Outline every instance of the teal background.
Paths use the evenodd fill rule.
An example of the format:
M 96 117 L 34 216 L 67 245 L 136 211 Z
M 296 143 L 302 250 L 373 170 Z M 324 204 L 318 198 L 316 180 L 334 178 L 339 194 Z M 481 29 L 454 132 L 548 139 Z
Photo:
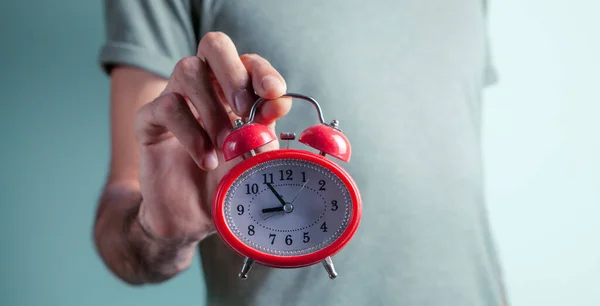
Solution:
M 0 175 L 0 306 L 201 305 L 204 291 L 198 258 L 189 270 L 173 280 L 161 285 L 136 288 L 126 286 L 105 270 L 93 247 L 91 229 L 96 201 L 103 181 L 108 160 L 108 80 L 97 66 L 97 55 L 103 37 L 102 1 L 0 1 Z M 600 65 L 600 22 L 597 17 L 599 5 L 593 0 L 560 1 L 556 0 L 490 0 L 490 28 L 493 56 L 500 74 L 500 83 L 485 91 L 483 133 L 490 218 L 504 267 L 511 305 L 580 306 L 600 306 L 600 221 L 600 119 L 600 92 L 598 88 Z
M 500 83 L 485 92 L 483 136 L 485 156 L 487 194 L 491 219 L 504 264 L 506 281 L 513 305 L 522 306 L 600 306 L 600 73 L 600 2 L 593 0 L 491 0 L 490 5 L 490 31 L 494 58 L 500 73 Z
M 0 138 L 0 240 L 2 244 L 0 255 L 0 305 L 5 306 L 187 305 L 202 305 L 204 290 L 198 261 L 183 275 L 163 285 L 132 288 L 124 285 L 105 270 L 94 249 L 91 238 L 91 229 L 96 200 L 103 182 L 108 159 L 108 102 L 109 94 L 108 80 L 98 68 L 96 59 L 103 35 L 102 1 L 63 0 L 59 1 L 0 1 L 0 67 L 1 71 Z

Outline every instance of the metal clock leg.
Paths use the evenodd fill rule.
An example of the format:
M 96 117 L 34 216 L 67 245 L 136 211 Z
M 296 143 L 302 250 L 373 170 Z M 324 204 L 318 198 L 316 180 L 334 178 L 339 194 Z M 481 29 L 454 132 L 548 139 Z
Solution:
M 247 276 L 254 262 L 254 260 L 248 257 L 246 257 L 243 264 L 242 269 L 239 275 L 240 278 L 243 279 L 247 279 Z
M 322 261 L 322 263 L 329 276 L 330 279 L 334 279 L 337 277 L 337 273 L 333 264 L 331 257 L 327 257 L 326 259 Z

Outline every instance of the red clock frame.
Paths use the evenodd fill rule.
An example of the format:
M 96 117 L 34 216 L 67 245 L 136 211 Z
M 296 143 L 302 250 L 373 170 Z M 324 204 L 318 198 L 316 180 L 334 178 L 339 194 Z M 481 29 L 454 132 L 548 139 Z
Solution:
M 309 266 L 320 262 L 329 256 L 335 255 L 349 242 L 358 229 L 362 214 L 362 206 L 360 193 L 356 184 L 348 173 L 340 166 L 327 158 L 309 151 L 290 149 L 279 149 L 258 154 L 242 161 L 231 169 L 223 178 L 219 184 L 213 201 L 212 216 L 217 231 L 229 247 L 242 256 L 248 257 L 266 266 L 281 268 L 295 268 Z M 308 254 L 289 256 L 282 256 L 265 253 L 246 244 L 237 237 L 227 225 L 223 208 L 227 192 L 238 177 L 251 168 L 265 162 L 283 159 L 297 159 L 315 163 L 327 169 L 340 178 L 348 190 L 352 201 L 352 215 L 344 232 L 333 242 L 324 248 Z

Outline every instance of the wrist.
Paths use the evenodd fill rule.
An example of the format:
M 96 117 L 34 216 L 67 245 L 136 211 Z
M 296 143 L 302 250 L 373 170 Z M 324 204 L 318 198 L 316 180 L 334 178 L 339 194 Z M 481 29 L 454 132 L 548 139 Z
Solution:
M 191 264 L 195 251 L 196 241 L 186 237 L 178 238 L 163 237 L 154 232 L 144 221 L 143 214 L 143 205 L 139 204 L 136 212 L 131 215 L 127 233 L 129 246 L 136 258 L 139 270 L 138 277 L 149 283 L 161 282 L 174 276 L 185 269 Z
M 168 246 L 173 247 L 183 247 L 187 246 L 192 245 L 197 242 L 196 240 L 191 237 L 184 235 L 173 237 L 162 235 L 154 229 L 152 219 L 149 215 L 146 206 L 142 201 L 139 205 L 137 215 L 134 222 L 133 226 L 137 226 L 146 238 L 152 242 L 156 243 L 160 245 Z

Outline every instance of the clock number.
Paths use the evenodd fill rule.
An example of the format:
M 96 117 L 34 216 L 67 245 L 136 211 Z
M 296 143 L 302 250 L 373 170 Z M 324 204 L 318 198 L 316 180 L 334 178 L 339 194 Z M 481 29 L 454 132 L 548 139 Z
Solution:
M 248 228 L 248 235 L 253 236 L 255 234 L 255 230 L 253 225 L 249 225 Z
M 302 176 L 302 183 L 306 182 L 306 173 L 305 172 L 301 172 Z
M 304 232 L 303 235 L 303 241 L 304 243 L 308 243 L 310 241 L 310 237 L 308 236 L 309 232 Z
M 322 228 L 323 232 L 327 232 L 327 229 L 326 222 L 323 222 L 323 223 L 320 228 L 321 230 Z
M 267 174 L 262 174 L 263 176 L 263 184 L 273 184 L 273 174 L 271 173 Z
M 244 211 L 244 209 L 243 204 L 242 206 L 241 204 L 237 206 L 238 215 L 243 215 Z
M 331 210 L 334 211 L 338 210 L 337 200 L 336 202 L 336 200 L 332 200 L 331 204 L 332 204 Z
M 319 183 L 320 187 L 319 189 L 320 191 L 324 191 L 326 190 L 324 186 L 325 186 L 326 182 L 324 180 L 320 180 Z
M 254 183 L 256 184 L 249 185 L 251 184 L 246 184 L 246 190 L 247 188 L 246 194 L 257 194 L 259 190 L 258 184 Z
M 292 173 L 293 173 L 291 169 L 289 169 L 285 171 L 285 174 L 288 176 L 284 179 L 284 171 L 282 170 L 278 171 L 280 172 L 280 180 L 288 180 L 292 180 Z
M 287 235 L 285 239 L 286 246 L 287 244 L 288 246 L 292 244 L 293 240 L 292 242 L 291 235 Z
M 271 245 L 273 245 L 275 240 L 276 234 L 271 234 L 270 233 L 269 238 L 273 238 L 271 240 Z

